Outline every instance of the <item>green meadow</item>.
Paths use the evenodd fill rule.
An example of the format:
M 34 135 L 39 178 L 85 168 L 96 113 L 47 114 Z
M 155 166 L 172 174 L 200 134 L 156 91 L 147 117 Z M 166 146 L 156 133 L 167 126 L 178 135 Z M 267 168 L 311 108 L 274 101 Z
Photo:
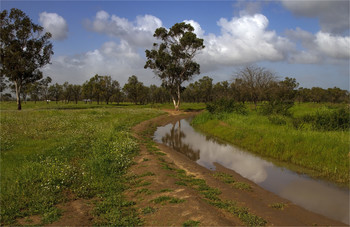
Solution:
M 269 158 L 277 164 L 282 165 L 289 165 L 290 168 L 299 172 L 307 173 L 318 178 L 323 178 L 342 185 L 349 185 L 349 157 L 350 137 L 349 130 L 338 130 L 330 131 L 314 129 L 311 124 L 298 121 L 298 120 L 320 112 L 331 111 L 345 105 L 336 105 L 309 103 L 296 104 L 291 110 L 291 116 L 287 117 L 278 115 L 264 116 L 253 110 L 253 108 L 248 108 L 248 113 L 244 115 L 236 113 L 211 114 L 206 111 L 195 117 L 192 123 L 195 128 L 209 135 L 214 136 L 246 150 L 260 155 Z
M 41 215 L 41 224 L 47 224 L 59 219 L 61 212 L 55 205 L 66 201 L 70 198 L 94 198 L 94 208 L 93 212 L 95 224 L 100 225 L 139 225 L 141 221 L 131 207 L 133 204 L 124 199 L 121 192 L 125 189 L 125 173 L 128 166 L 132 165 L 132 156 L 136 154 L 139 148 L 138 142 L 131 134 L 131 127 L 140 122 L 163 114 L 159 110 L 130 105 L 121 106 L 115 105 L 75 104 L 35 103 L 29 102 L 23 105 L 23 111 L 16 111 L 16 103 L 1 103 L 1 129 L 0 133 L 1 143 L 1 183 L 0 201 L 1 213 L 1 225 L 16 225 L 19 218 L 35 215 Z
M 131 135 L 131 127 L 143 121 L 164 114 L 163 109 L 173 109 L 172 104 L 160 104 L 134 105 L 129 103 L 115 104 L 86 104 L 82 102 L 66 104 L 62 103 L 28 102 L 23 105 L 23 111 L 17 111 L 15 102 L 2 102 L 0 106 L 0 118 L 1 122 L 0 139 L 1 154 L 0 158 L 1 182 L 0 203 L 1 225 L 17 225 L 19 219 L 39 215 L 41 219 L 41 226 L 59 220 L 62 212 L 56 205 L 72 199 L 92 199 L 94 225 L 116 225 L 129 226 L 142 225 L 142 221 L 133 206 L 132 202 L 126 200 L 122 195 L 128 180 L 125 174 L 132 163 L 133 156 L 137 155 L 140 142 Z M 290 164 L 300 171 L 341 184 L 347 184 L 349 180 L 349 153 L 350 137 L 348 131 L 319 131 L 306 124 L 296 129 L 293 118 L 280 116 L 262 116 L 251 107 L 247 115 L 232 113 L 215 116 L 206 111 L 196 116 L 192 123 L 197 129 L 247 150 L 272 159 L 283 165 Z M 321 110 L 335 109 L 339 107 L 320 104 L 305 103 L 295 105 L 291 110 L 292 117 L 299 118 L 309 114 L 314 114 Z M 204 103 L 183 103 L 182 110 L 198 110 L 206 108 Z

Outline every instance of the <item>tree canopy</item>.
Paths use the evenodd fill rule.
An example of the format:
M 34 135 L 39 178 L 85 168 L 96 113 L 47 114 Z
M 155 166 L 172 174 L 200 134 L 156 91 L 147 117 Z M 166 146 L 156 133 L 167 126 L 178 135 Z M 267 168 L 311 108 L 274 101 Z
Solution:
M 42 73 L 39 69 L 50 62 L 50 58 L 53 53 L 52 49 L 52 45 L 49 41 L 51 34 L 47 33 L 43 34 L 43 27 L 35 24 L 30 19 L 25 13 L 18 9 L 11 9 L 10 14 L 5 10 L 0 13 L 0 23 L 1 27 L 0 34 L 1 75 L 6 77 L 15 85 L 18 108 L 19 111 L 21 108 L 21 102 L 20 98 L 21 88 L 27 84 L 29 84 L 41 79 L 43 77 Z
M 195 30 L 191 25 L 183 22 L 181 23 L 177 23 L 168 30 L 162 27 L 155 30 L 154 37 L 158 38 L 162 43 L 154 43 L 154 49 L 150 50 L 146 50 L 147 61 L 144 67 L 152 69 L 157 76 L 162 80 L 162 85 L 169 90 L 175 109 L 179 110 L 181 95 L 181 84 L 185 81 L 191 79 L 193 75 L 200 73 L 200 65 L 192 60 L 198 51 L 204 48 L 203 39 L 197 38 L 196 34 L 192 32 Z

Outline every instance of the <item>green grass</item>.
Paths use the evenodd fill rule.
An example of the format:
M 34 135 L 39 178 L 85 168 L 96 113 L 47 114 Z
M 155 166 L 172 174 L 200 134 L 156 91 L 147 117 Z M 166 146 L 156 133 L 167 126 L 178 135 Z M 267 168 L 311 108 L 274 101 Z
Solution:
M 178 198 L 169 196 L 160 196 L 156 198 L 157 199 L 151 200 L 156 204 L 160 204 L 158 203 L 165 204 L 165 202 L 170 202 L 168 203 L 176 204 L 185 202 L 185 200 L 183 199 Z
M 282 202 L 283 203 L 277 203 L 269 204 L 269 207 L 280 210 L 284 210 L 284 208 L 288 206 L 288 205 Z
M 298 171 L 307 173 L 317 177 L 324 178 L 339 184 L 349 185 L 349 155 L 350 137 L 348 131 L 317 131 L 309 128 L 297 129 L 293 126 L 291 119 L 285 118 L 287 124 L 278 125 L 271 123 L 267 116 L 262 116 L 254 111 L 250 111 L 248 115 L 241 115 L 233 113 L 220 116 L 220 120 L 207 112 L 201 114 L 196 116 L 192 123 L 194 127 L 206 133 L 238 146 L 244 149 L 275 160 L 301 167 Z M 321 104 L 311 104 L 307 103 L 294 106 L 291 111 L 294 116 L 301 116 L 314 113 L 320 108 L 330 108 Z
M 244 191 L 252 191 L 252 189 L 251 185 L 247 184 L 249 183 L 241 182 L 235 182 L 234 184 L 233 182 L 233 187 Z
M 144 188 L 137 190 L 135 193 L 135 195 L 142 194 L 150 195 L 154 193 L 154 191 L 146 188 Z
M 201 221 L 188 220 L 186 221 L 181 225 L 184 227 L 191 227 L 191 226 L 195 227 L 199 226 L 200 222 Z
M 133 125 L 161 114 L 161 112 L 153 109 L 116 106 L 116 105 L 64 104 L 28 103 L 23 105 L 23 111 L 15 111 L 16 105 L 12 103 L 1 103 L 1 128 L 0 132 L 1 144 L 1 155 L 0 159 L 1 173 L 1 186 L 0 199 L 1 215 L 1 225 L 16 225 L 16 219 L 33 215 L 41 215 L 43 225 L 58 219 L 61 213 L 54 206 L 69 199 L 65 196 L 68 192 L 78 198 L 99 198 L 94 210 L 94 220 L 96 225 L 139 225 L 141 222 L 133 208 L 133 204 L 125 200 L 121 193 L 126 189 L 126 178 L 124 174 L 132 162 L 132 156 L 137 154 L 138 149 L 138 141 L 131 136 L 130 130 Z M 154 173 L 147 172 L 144 176 L 150 176 Z
M 231 184 L 235 182 L 235 181 L 232 176 L 226 173 L 219 172 L 215 172 L 213 175 L 214 177 L 227 184 Z
M 175 190 L 169 189 L 161 189 L 160 191 L 161 193 L 168 192 L 173 192 Z
M 142 212 L 144 215 L 149 214 L 155 213 L 156 211 L 156 209 L 152 207 L 149 206 L 145 208 L 142 210 Z

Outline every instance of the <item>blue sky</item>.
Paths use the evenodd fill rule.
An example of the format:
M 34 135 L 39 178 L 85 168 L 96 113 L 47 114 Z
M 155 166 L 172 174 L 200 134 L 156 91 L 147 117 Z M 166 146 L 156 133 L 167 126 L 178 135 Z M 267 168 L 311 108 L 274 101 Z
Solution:
M 248 64 L 256 64 L 276 72 L 279 77 L 295 77 L 302 87 L 319 86 L 325 88 L 336 86 L 349 91 L 349 68 L 350 48 L 349 25 L 349 1 L 328 1 L 324 0 L 294 1 L 289 0 L 269 1 L 241 1 L 1 1 L 1 10 L 15 8 L 22 9 L 36 24 L 41 24 L 45 29 L 53 34 L 54 55 L 51 64 L 43 69 L 44 75 L 52 78 L 54 82 L 62 83 L 66 81 L 75 84 L 81 84 L 97 73 L 101 75 L 110 75 L 123 85 L 129 76 L 135 75 L 146 85 L 161 84 L 151 71 L 143 69 L 146 60 L 144 50 L 152 48 L 152 43 L 156 41 L 152 36 L 155 29 L 160 26 L 168 28 L 178 22 L 186 21 L 194 26 L 196 34 L 204 39 L 206 47 L 196 58 L 201 67 L 201 74 L 196 76 L 194 81 L 205 75 L 212 77 L 215 82 L 233 79 L 233 75 L 239 68 Z

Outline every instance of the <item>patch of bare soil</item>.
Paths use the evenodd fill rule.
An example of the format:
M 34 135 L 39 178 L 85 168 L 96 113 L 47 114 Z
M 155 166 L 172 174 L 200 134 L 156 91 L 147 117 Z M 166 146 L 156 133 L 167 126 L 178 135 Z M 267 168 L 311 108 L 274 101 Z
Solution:
M 150 138 L 153 134 L 155 127 L 167 124 L 197 113 L 190 113 L 169 111 L 168 114 L 142 123 L 133 128 L 136 137 L 143 141 L 140 153 L 134 160 L 136 164 L 131 167 L 129 172 L 130 180 L 130 188 L 125 193 L 128 198 L 136 203 L 135 207 L 139 212 L 144 221 L 144 225 L 161 226 L 179 226 L 191 220 L 205 226 L 222 226 L 247 225 L 235 215 L 209 203 L 198 190 L 183 184 L 174 176 L 174 170 L 184 170 L 187 175 L 191 175 L 198 179 L 204 179 L 207 185 L 222 192 L 219 196 L 220 200 L 234 202 L 240 206 L 247 208 L 249 212 L 266 220 L 266 225 L 289 226 L 307 226 L 316 225 L 339 226 L 344 224 L 306 210 L 274 194 L 263 189 L 254 183 L 244 178 L 235 172 L 217 164 L 216 172 L 209 170 L 195 163 L 182 154 L 162 144 L 150 145 Z M 232 184 L 219 177 L 218 174 L 232 177 L 237 184 Z
M 92 206 L 92 200 L 80 199 L 74 199 L 73 196 L 68 196 L 69 201 L 56 206 L 62 211 L 62 215 L 59 220 L 45 226 L 92 226 L 93 224 L 92 220 L 93 218 L 91 214 Z M 20 225 L 28 225 L 35 226 L 42 225 L 42 215 L 34 215 L 27 217 L 18 219 L 17 222 Z
M 41 223 L 41 216 L 39 215 L 33 215 L 33 216 L 17 219 L 17 223 L 20 225 L 40 225 Z
M 62 210 L 63 214 L 59 221 L 52 223 L 46 226 L 92 226 L 92 217 L 91 213 L 92 207 L 92 201 L 90 200 L 82 199 L 78 199 L 76 200 L 70 201 L 63 204 L 58 205 L 58 208 Z

